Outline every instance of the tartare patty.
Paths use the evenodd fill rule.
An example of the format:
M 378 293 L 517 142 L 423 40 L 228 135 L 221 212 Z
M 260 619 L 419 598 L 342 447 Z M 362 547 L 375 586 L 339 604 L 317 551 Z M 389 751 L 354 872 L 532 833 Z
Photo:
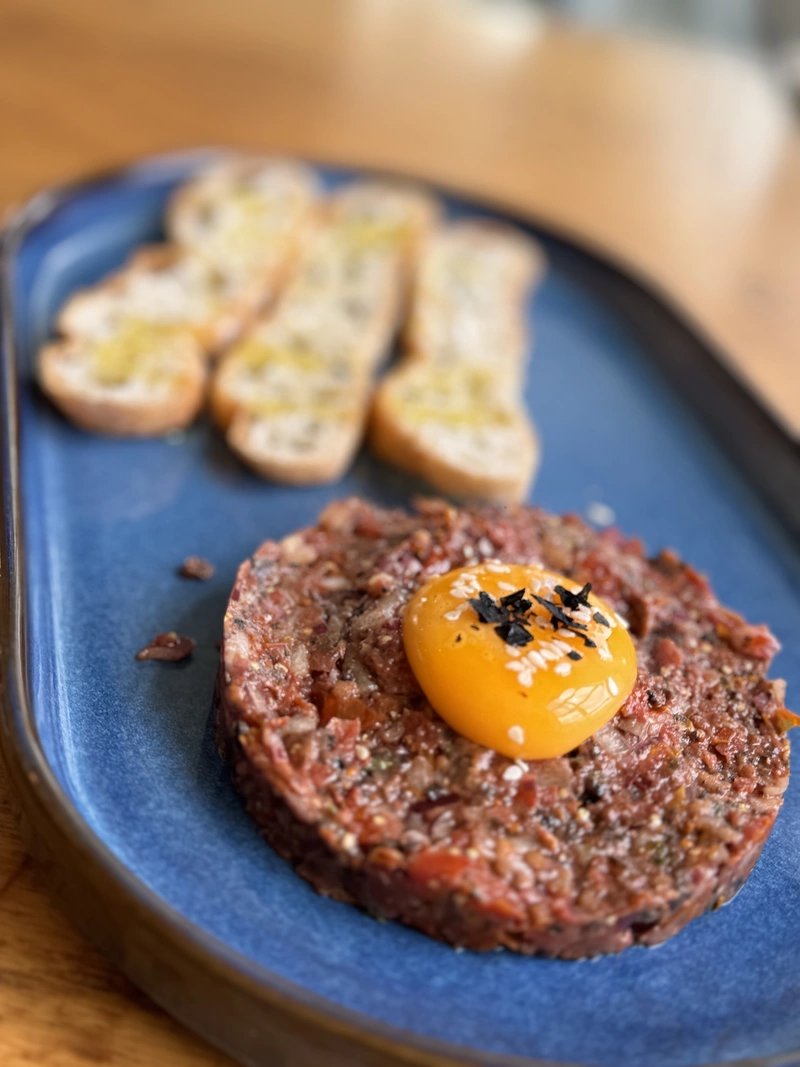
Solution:
M 648 560 L 640 543 L 612 530 L 596 532 L 575 516 L 556 517 L 532 508 L 457 508 L 439 500 L 420 501 L 413 515 L 353 499 L 329 505 L 315 526 L 263 545 L 239 569 L 225 617 L 217 700 L 218 743 L 240 792 L 268 842 L 322 894 L 360 905 L 377 917 L 399 920 L 456 946 L 580 958 L 664 941 L 697 915 L 728 900 L 747 878 L 775 821 L 789 778 L 789 743 L 784 734 L 795 718 L 784 707 L 784 684 L 765 677 L 778 643 L 765 626 L 752 625 L 719 604 L 706 579 L 669 549 Z M 512 760 L 460 736 L 437 715 L 422 693 L 403 651 L 403 614 L 410 597 L 431 577 L 487 559 L 543 565 L 591 588 L 627 622 L 637 650 L 638 674 L 633 691 L 613 720 L 565 757 L 535 761 Z

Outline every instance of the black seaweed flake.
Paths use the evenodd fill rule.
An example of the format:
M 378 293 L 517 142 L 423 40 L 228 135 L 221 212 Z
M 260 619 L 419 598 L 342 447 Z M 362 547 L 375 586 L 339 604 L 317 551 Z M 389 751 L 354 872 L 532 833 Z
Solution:
M 514 621 L 503 623 L 495 627 L 495 631 L 509 646 L 521 647 L 526 645 L 534 640 L 533 635 L 523 626 L 521 622 L 514 620 Z
M 559 624 L 571 630 L 586 630 L 587 626 L 574 620 L 571 616 L 567 614 L 563 607 L 547 599 L 534 594 L 535 600 L 540 604 L 545 607 L 550 614 L 555 629 L 557 629 Z
M 582 606 L 589 606 L 588 596 L 592 587 L 590 582 L 587 582 L 577 593 L 573 593 L 560 585 L 555 585 L 555 591 L 561 598 L 563 605 L 570 610 L 576 610 Z
M 462 638 L 462 634 L 458 633 L 456 637 L 455 642 L 457 643 L 461 642 Z
M 505 596 L 500 599 L 500 604 L 511 611 L 516 615 L 523 615 L 529 611 L 532 606 L 532 601 L 525 597 L 525 589 L 523 588 Z
M 508 645 L 522 647 L 533 641 L 535 636 L 528 630 L 529 621 L 528 614 L 533 604 L 525 595 L 526 590 L 522 588 L 497 600 L 485 591 L 480 591 L 478 598 L 469 598 L 468 602 L 476 613 L 481 623 L 495 623 L 495 632 Z M 587 636 L 587 624 L 576 621 L 568 612 L 588 604 L 588 595 L 592 585 L 587 582 L 578 593 L 572 593 L 561 586 L 556 586 L 555 591 L 562 598 L 562 605 L 532 593 L 534 599 L 548 611 L 553 628 L 556 632 L 561 626 L 583 640 L 585 648 L 597 648 L 596 643 Z M 568 655 L 571 660 L 580 660 L 582 655 L 571 651 Z M 479 630 L 479 626 L 471 624 L 472 629 Z
M 508 620 L 508 611 L 502 607 L 485 591 L 481 591 L 478 597 L 467 600 L 476 612 L 481 622 L 486 623 L 502 623 Z
M 607 627 L 610 627 L 610 624 L 606 618 L 598 611 L 595 611 L 592 617 L 594 621 L 600 625 Z

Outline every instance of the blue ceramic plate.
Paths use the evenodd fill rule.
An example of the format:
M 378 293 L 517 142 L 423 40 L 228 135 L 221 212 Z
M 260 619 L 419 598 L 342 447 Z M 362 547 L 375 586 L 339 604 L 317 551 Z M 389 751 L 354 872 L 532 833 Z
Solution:
M 567 1063 L 609 1067 L 678 1067 L 744 1059 L 791 1064 L 800 1041 L 800 773 L 753 875 L 731 906 L 700 919 L 657 951 L 638 949 L 590 962 L 566 962 L 454 951 L 400 925 L 377 923 L 354 908 L 319 897 L 263 843 L 234 793 L 213 746 L 210 710 L 222 616 L 237 564 L 261 542 L 312 522 L 327 500 L 356 492 L 383 502 L 404 503 L 417 485 L 362 453 L 345 481 L 329 488 L 297 490 L 264 484 L 241 468 L 204 421 L 174 440 L 120 441 L 91 437 L 67 425 L 31 385 L 33 358 L 65 296 L 120 264 L 137 242 L 158 237 L 164 197 L 199 163 L 197 155 L 164 158 L 34 201 L 6 239 L 5 337 L 6 511 L 4 641 L 10 669 L 4 728 L 6 754 L 35 834 L 34 846 L 55 868 L 61 893 L 78 919 L 147 990 L 193 1026 L 249 1063 L 396 1063 Z M 790 479 L 797 477 L 796 454 L 696 338 L 650 295 L 607 265 L 569 243 L 536 230 L 551 256 L 550 272 L 531 307 L 537 343 L 526 394 L 545 446 L 535 500 L 550 510 L 583 512 L 595 501 L 612 507 L 622 528 L 655 547 L 669 544 L 710 575 L 722 600 L 755 621 L 766 620 L 786 646 L 774 669 L 800 694 L 800 571 Z M 172 628 L 195 636 L 194 658 L 178 666 L 135 662 L 132 654 L 156 632 Z M 175 568 L 189 553 L 210 557 L 218 573 L 206 584 L 181 581 Z M 452 214 L 496 214 L 477 204 L 447 196 Z M 745 451 L 762 471 L 761 485 L 745 476 Z M 718 429 L 740 453 L 734 463 L 709 428 Z M 332 184 L 352 175 L 325 169 Z

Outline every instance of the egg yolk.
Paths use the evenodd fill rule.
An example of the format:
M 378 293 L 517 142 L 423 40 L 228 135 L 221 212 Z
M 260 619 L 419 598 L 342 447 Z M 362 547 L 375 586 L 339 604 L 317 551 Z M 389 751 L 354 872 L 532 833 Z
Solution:
M 544 759 L 565 755 L 609 721 L 626 700 L 635 683 L 637 668 L 635 647 L 621 618 L 589 589 L 541 567 L 489 561 L 476 566 L 453 570 L 426 583 L 409 602 L 404 619 L 404 644 L 408 660 L 425 695 L 439 715 L 462 736 L 511 758 Z

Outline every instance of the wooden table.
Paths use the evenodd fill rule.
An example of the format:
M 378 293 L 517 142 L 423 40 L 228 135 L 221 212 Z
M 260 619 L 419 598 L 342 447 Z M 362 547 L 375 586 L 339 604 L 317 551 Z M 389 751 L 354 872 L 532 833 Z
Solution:
M 536 10 L 514 2 L 489 3 L 467 0 L 162 0 L 156 5 L 134 0 L 0 0 L 0 211 L 44 185 L 147 153 L 188 145 L 230 143 L 410 170 L 510 202 L 587 239 L 635 267 L 688 313 L 719 345 L 787 427 L 800 437 L 800 135 L 763 72 L 743 59 L 671 45 L 585 35 L 544 21 Z M 97 955 L 59 913 L 23 854 L 0 776 L 0 1062 L 6 1067 L 71 1067 L 100 1063 L 118 1067 L 206 1065 L 229 1063 L 170 1020 Z

